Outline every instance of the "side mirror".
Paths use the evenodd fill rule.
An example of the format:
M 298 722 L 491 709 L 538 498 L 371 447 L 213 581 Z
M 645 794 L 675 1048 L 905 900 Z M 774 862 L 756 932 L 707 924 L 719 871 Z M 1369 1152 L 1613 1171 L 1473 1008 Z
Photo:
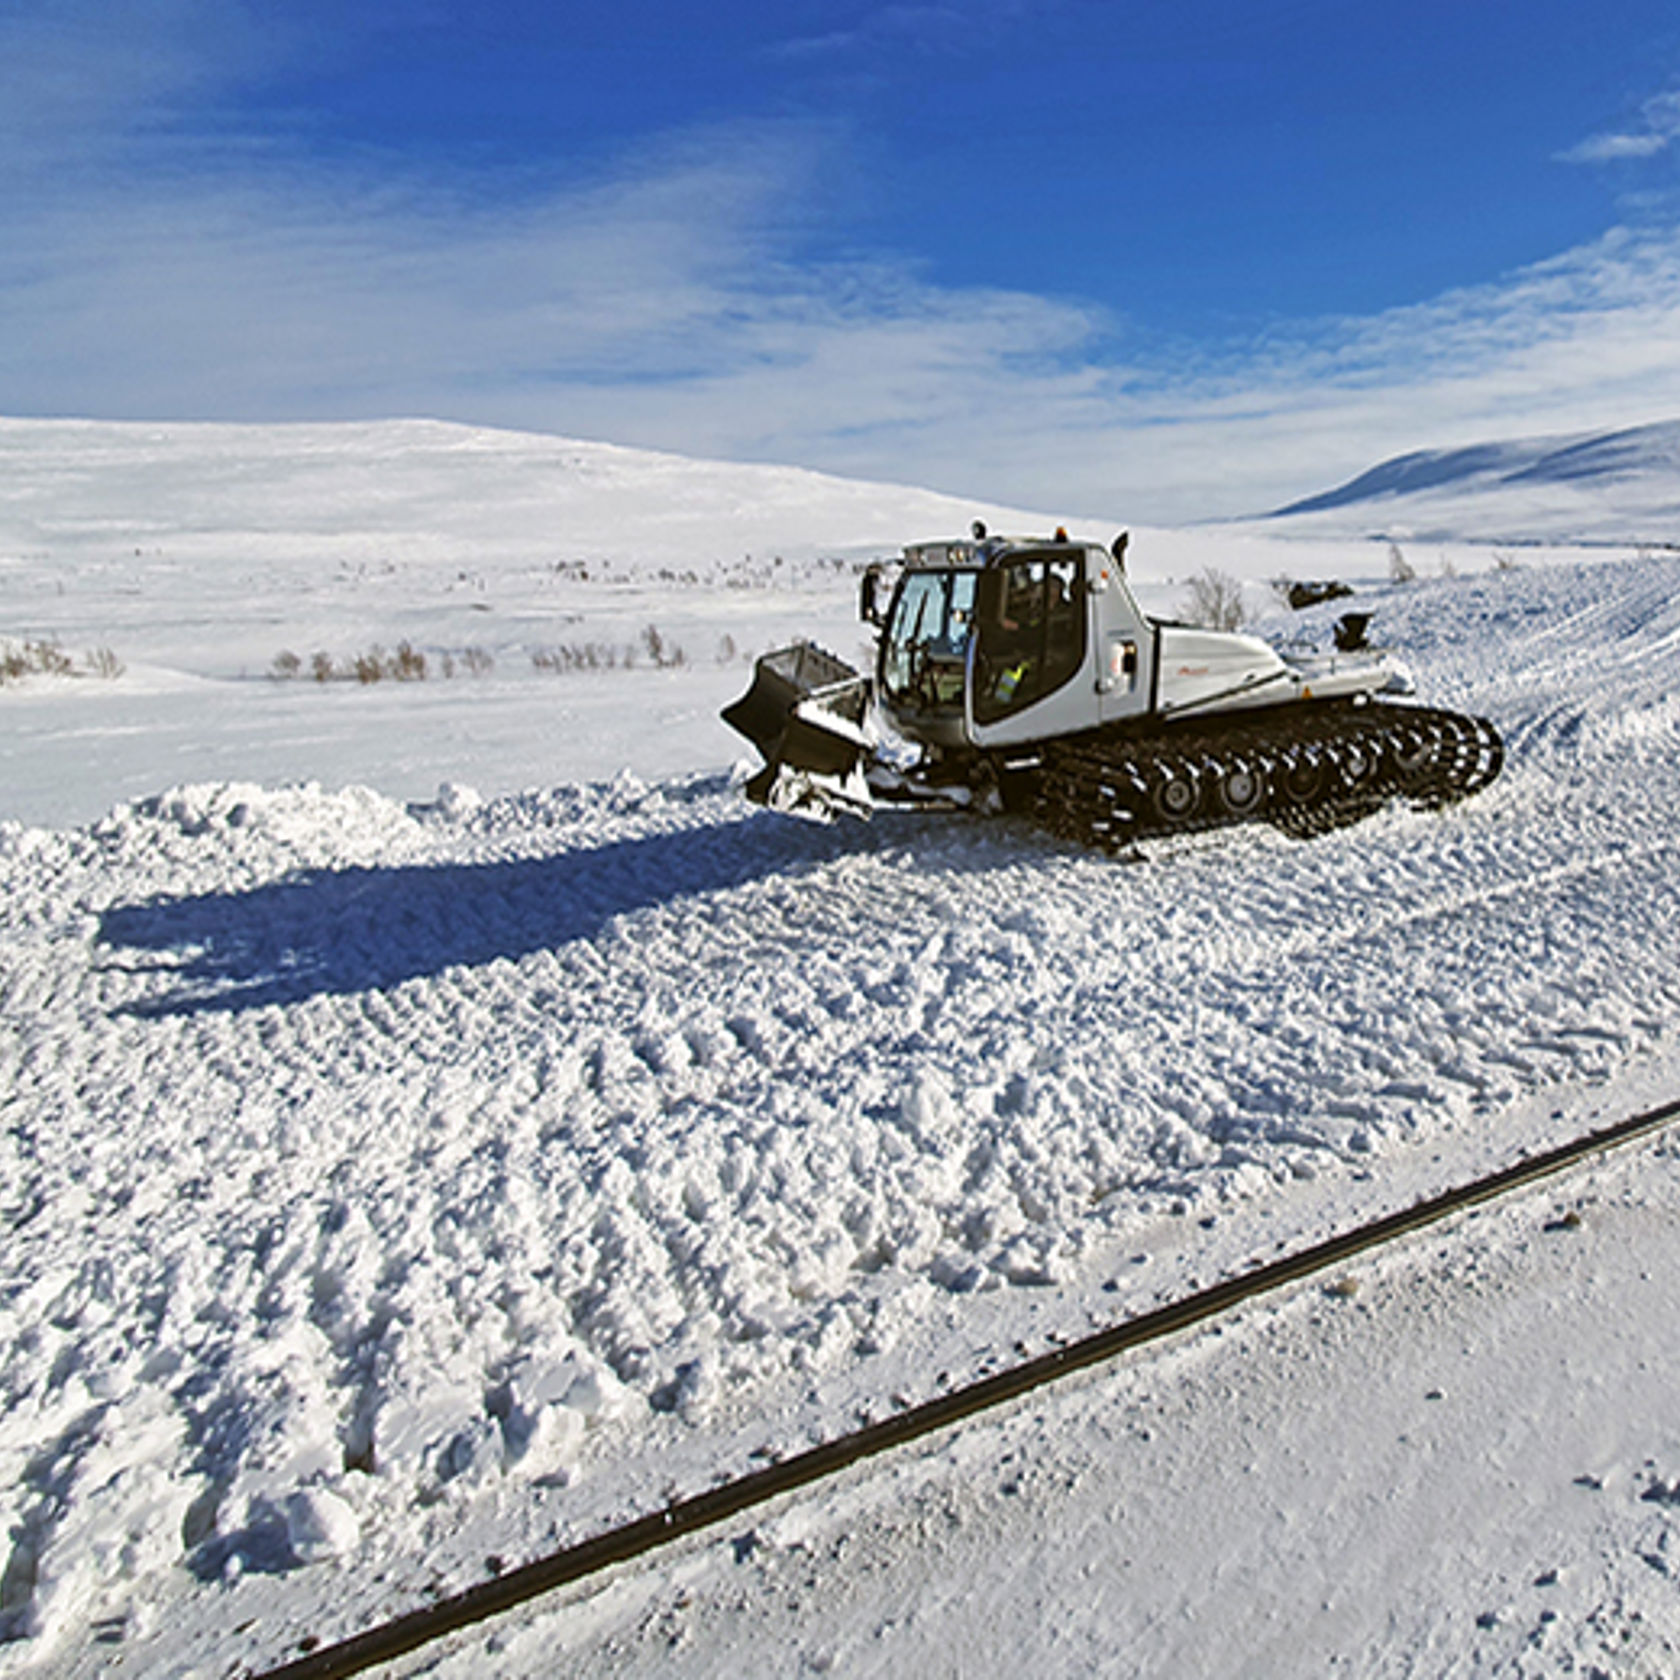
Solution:
M 879 629 L 883 626 L 885 615 L 880 597 L 883 578 L 882 568 L 878 565 L 871 565 L 864 571 L 860 582 L 859 619 Z

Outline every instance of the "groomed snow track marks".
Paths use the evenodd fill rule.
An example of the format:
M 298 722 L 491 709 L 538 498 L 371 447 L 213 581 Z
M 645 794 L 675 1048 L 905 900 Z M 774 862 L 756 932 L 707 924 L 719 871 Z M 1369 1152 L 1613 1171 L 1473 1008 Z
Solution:
M 1234 1308 L 1394 1243 L 1472 1209 L 1559 1175 L 1595 1158 L 1648 1138 L 1680 1117 L 1679 1099 L 1582 1136 L 1546 1152 L 1232 1278 L 954 1391 L 841 1436 L 764 1469 L 670 1504 L 664 1509 L 500 1575 L 490 1582 L 255 1675 L 255 1680 L 341 1680 L 401 1657 L 544 1595 L 658 1551 L 782 1496 L 1026 1396 L 1061 1379 L 1183 1332 Z
M 601 1525 L 659 1484 L 661 1458 L 869 1386 L 899 1354 L 967 1376 L 1058 1281 L 1075 1294 L 1106 1256 L 1178 1250 L 1196 1218 L 1232 1225 L 1288 1211 L 1298 1180 L 1381 1173 L 1384 1154 L 1454 1150 L 1498 1127 L 1512 1106 L 1603 1079 L 1674 1042 L 1680 1011 L 1680 716 L 1673 701 L 1680 562 L 1470 579 L 1394 593 L 1382 620 L 1430 695 L 1522 743 L 1493 787 L 1440 815 L 1394 809 L 1304 847 L 1260 827 L 1146 845 L 1147 868 L 1124 868 L 1017 823 L 895 817 L 826 832 L 747 812 L 722 777 L 567 788 L 479 805 L 461 794 L 412 810 L 370 793 L 228 785 L 177 789 L 68 834 L 0 827 L 0 1530 L 29 1536 L 29 1557 L 11 1556 L 6 1634 L 28 1651 L 151 1597 L 173 1614 L 200 1579 L 282 1590 L 301 1562 L 277 1516 L 295 1495 L 332 1494 L 354 1512 L 358 1581 L 402 1568 L 416 1543 L 459 1583 L 483 1562 L 449 1549 L 477 1512 L 528 1524 L 526 1554 Z M 1590 610 L 1589 647 L 1557 627 Z

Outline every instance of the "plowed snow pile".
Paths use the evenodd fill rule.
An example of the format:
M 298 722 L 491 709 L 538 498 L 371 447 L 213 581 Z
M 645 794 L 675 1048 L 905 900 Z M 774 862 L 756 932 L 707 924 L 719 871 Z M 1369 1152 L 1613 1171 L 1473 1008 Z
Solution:
M 1398 1178 L 1450 1177 L 1560 1132 L 1581 1091 L 1680 1046 L 1679 559 L 1444 579 L 1384 595 L 1377 629 L 1409 660 L 1427 702 L 1490 715 L 1507 735 L 1508 769 L 1490 793 L 1439 815 L 1396 810 L 1307 845 L 1256 828 L 1153 849 L 1129 867 L 1072 850 L 1011 822 L 903 818 L 818 830 L 748 810 L 726 776 L 594 783 L 484 802 L 458 788 L 423 806 L 307 787 L 189 786 L 124 806 L 79 831 L 0 828 L 0 1398 L 4 1662 L 148 1671 L 148 1644 L 207 1665 L 283 1655 L 288 1604 L 323 1633 L 482 1576 L 484 1535 L 509 1553 L 580 1533 L 896 1397 L 913 1397 L 1299 1233 L 1389 1205 Z

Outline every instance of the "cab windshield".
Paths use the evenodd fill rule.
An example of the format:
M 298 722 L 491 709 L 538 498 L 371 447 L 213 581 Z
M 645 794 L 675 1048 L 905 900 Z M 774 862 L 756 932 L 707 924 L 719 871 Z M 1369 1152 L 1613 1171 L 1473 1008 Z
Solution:
M 896 599 L 882 642 L 879 676 L 883 699 L 899 709 L 923 712 L 961 709 L 968 643 L 973 625 L 978 573 L 972 570 L 908 572 Z

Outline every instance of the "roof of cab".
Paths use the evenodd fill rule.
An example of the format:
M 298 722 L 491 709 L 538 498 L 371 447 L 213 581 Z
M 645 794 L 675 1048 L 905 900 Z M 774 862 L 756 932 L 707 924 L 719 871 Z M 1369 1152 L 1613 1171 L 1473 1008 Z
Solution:
M 977 540 L 969 538 L 926 541 L 906 545 L 903 551 L 903 563 L 912 568 L 945 569 L 956 567 L 978 568 L 997 563 L 1019 552 L 1041 552 L 1058 549 L 1098 549 L 1101 545 L 1069 538 L 1065 529 L 1059 529 L 1053 537 L 986 535 Z

